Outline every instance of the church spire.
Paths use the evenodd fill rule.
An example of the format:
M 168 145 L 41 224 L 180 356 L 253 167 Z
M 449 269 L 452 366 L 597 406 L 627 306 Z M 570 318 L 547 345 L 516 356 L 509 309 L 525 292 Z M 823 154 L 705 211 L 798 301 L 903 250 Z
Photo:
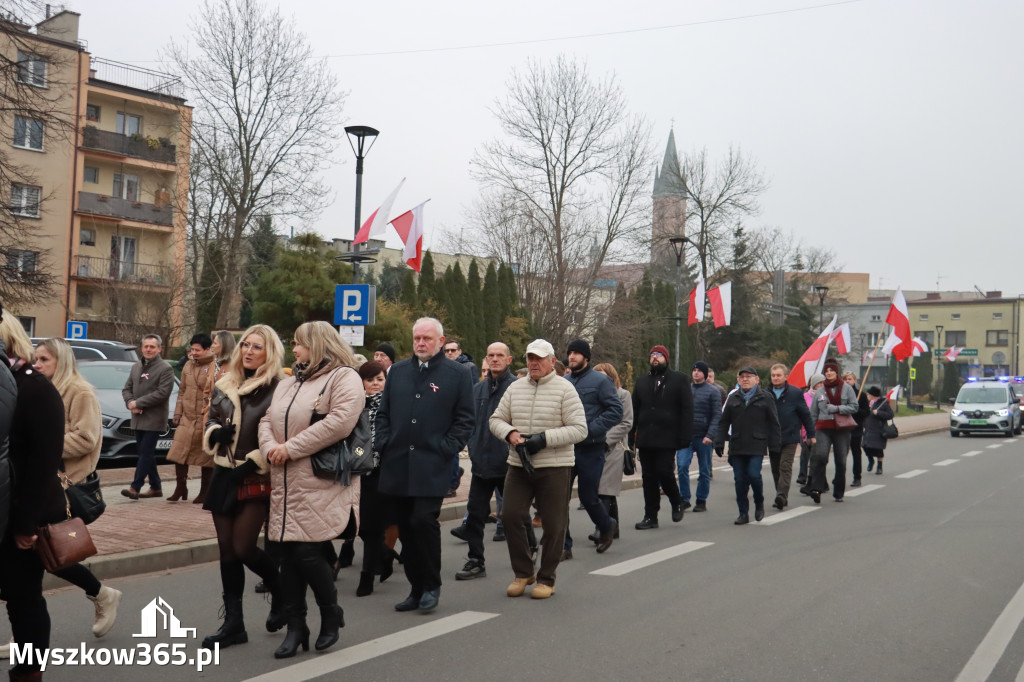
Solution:
M 656 169 L 656 174 L 652 197 L 668 196 L 685 197 L 685 186 L 683 185 L 674 135 L 674 130 L 671 128 L 661 169 Z

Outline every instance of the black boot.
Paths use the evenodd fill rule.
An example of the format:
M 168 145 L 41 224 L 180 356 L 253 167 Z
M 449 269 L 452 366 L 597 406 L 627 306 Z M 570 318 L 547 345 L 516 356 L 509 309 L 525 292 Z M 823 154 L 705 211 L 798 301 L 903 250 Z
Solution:
M 309 650 L 309 630 L 306 625 L 304 617 L 301 618 L 289 618 L 287 635 L 285 639 L 274 653 L 276 659 L 290 658 L 295 656 L 300 644 L 305 652 Z
M 223 598 L 225 613 L 225 620 L 217 632 L 204 638 L 201 646 L 205 649 L 214 649 L 217 643 L 222 648 L 249 641 L 245 630 L 242 607 L 242 596 L 231 596 L 224 594 Z
M 287 612 L 284 599 L 279 586 L 277 589 L 271 591 L 271 609 L 266 620 L 265 627 L 268 632 L 276 632 L 286 625 L 288 621 Z
M 338 556 L 337 565 L 338 568 L 346 568 L 352 566 L 354 555 L 354 540 L 345 540 L 342 545 Z
M 333 604 L 320 607 L 321 621 L 321 628 L 314 646 L 317 651 L 322 651 L 334 645 L 339 640 L 339 629 L 344 626 L 344 613 L 342 608 L 337 604 Z
M 356 592 L 357 597 L 369 596 L 373 591 L 374 574 L 364 571 L 360 573 L 360 580 Z

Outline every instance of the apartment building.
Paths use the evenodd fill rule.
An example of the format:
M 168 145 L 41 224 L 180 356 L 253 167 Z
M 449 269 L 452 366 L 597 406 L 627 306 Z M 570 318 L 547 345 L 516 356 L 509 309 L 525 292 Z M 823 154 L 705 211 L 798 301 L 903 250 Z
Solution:
M 69 131 L 51 131 L 41 123 L 18 115 L 2 122 L 11 161 L 29 169 L 36 185 L 10 185 L 10 209 L 23 219 L 38 221 L 32 243 L 8 251 L 5 277 L 29 277 L 43 261 L 58 281 L 58 296 L 14 311 L 33 336 L 64 336 L 68 321 L 87 321 L 89 337 L 134 341 L 142 331 L 158 331 L 175 344 L 181 328 L 186 236 L 186 209 L 191 108 L 184 103 L 182 81 L 169 75 L 93 57 L 78 36 L 79 14 L 64 10 L 31 27 L 13 21 L 3 21 L 0 36 L 6 54 L 23 66 L 16 77 L 36 88 L 62 88 L 61 96 L 53 99 L 71 124 Z

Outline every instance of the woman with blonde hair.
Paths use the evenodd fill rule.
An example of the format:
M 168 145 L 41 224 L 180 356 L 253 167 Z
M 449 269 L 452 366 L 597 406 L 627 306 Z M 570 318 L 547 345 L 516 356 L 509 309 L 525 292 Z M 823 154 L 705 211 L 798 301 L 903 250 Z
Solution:
M 267 516 L 269 507 L 270 467 L 259 446 L 259 425 L 269 406 L 281 378 L 284 350 L 276 332 L 268 325 L 255 325 L 245 331 L 229 362 L 221 368 L 222 374 L 213 391 L 202 445 L 213 459 L 214 471 L 204 508 L 212 513 L 218 541 L 225 619 L 219 630 L 203 639 L 203 648 L 224 647 L 247 641 L 242 608 L 245 576 L 243 567 L 248 567 L 262 579 L 272 596 L 271 611 L 266 622 L 267 631 L 275 632 L 284 626 L 283 602 L 276 562 L 257 546 L 258 536 Z
M 0 594 L 5 601 L 14 641 L 41 653 L 49 648 L 51 622 L 42 588 L 44 569 L 35 547 L 40 526 L 65 520 L 66 502 L 59 477 L 64 440 L 64 406 L 58 391 L 46 377 L 32 367 L 34 349 L 18 318 L 0 311 L 0 340 L 7 356 L 0 349 L 0 363 L 4 376 L 0 381 L 4 394 L 2 420 L 10 424 L 7 444 L 10 466 L 14 474 L 10 484 L 10 507 L 7 526 L 0 544 Z M 40 662 L 34 656 L 8 669 L 11 681 L 41 679 Z M 15 386 L 16 396 L 11 410 L 11 393 Z M 14 387 L 9 384 L 12 374 Z
M 339 628 L 344 626 L 344 612 L 338 604 L 332 568 L 321 546 L 341 534 L 353 519 L 358 523 L 359 477 L 354 477 L 349 487 L 314 475 L 309 456 L 351 434 L 366 404 L 363 383 L 353 367 L 353 353 L 334 327 L 322 320 L 301 325 L 294 334 L 293 352 L 296 359 L 292 376 L 281 380 L 259 429 L 260 448 L 271 465 L 271 494 L 269 536 L 281 545 L 281 583 L 287 611 L 288 636 L 275 652 L 275 658 L 293 657 L 300 645 L 308 651 L 310 632 L 306 624 L 305 594 L 307 585 L 312 588 L 321 615 L 321 628 L 315 643 L 316 651 L 327 649 L 339 640 Z
M 52 338 L 42 341 L 36 348 L 35 369 L 50 380 L 62 398 L 65 416 L 62 458 L 66 477 L 71 486 L 97 477 L 96 469 L 99 459 L 102 440 L 101 408 L 93 387 L 79 373 L 72 348 L 64 339 Z M 90 570 L 81 564 L 75 564 L 53 573 L 84 590 L 88 599 L 94 602 L 95 616 L 92 630 L 95 637 L 103 637 L 113 627 L 122 593 L 115 589 L 103 586 Z
M 608 449 L 598 490 L 599 498 L 608 510 L 611 517 L 618 521 L 619 517 L 617 503 L 617 497 L 621 491 L 625 450 L 627 446 L 627 439 L 633 423 L 632 397 L 630 393 L 622 387 L 618 374 L 614 366 L 609 363 L 600 363 L 594 366 L 594 371 L 604 374 L 612 380 L 623 409 L 622 419 L 606 433 L 606 439 Z M 600 540 L 600 531 L 596 529 L 594 534 L 588 537 L 595 542 Z M 617 526 L 614 535 L 617 539 L 619 530 Z
M 236 344 L 236 340 L 233 334 L 228 331 L 222 330 L 213 333 L 212 346 L 211 344 L 210 351 L 214 358 L 214 362 L 216 366 L 226 365 L 230 362 Z

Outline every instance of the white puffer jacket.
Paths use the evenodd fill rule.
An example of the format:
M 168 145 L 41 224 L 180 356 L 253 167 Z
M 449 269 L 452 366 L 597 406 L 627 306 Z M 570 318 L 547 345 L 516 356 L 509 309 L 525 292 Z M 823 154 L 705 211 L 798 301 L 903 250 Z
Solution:
M 536 381 L 526 377 L 517 380 L 509 386 L 489 421 L 490 431 L 504 441 L 513 430 L 525 435 L 545 432 L 547 447 L 531 457 L 535 468 L 575 466 L 574 445 L 587 437 L 587 424 L 584 408 L 575 388 L 570 382 L 552 372 Z M 510 445 L 508 463 L 513 466 L 522 467 L 519 456 Z

